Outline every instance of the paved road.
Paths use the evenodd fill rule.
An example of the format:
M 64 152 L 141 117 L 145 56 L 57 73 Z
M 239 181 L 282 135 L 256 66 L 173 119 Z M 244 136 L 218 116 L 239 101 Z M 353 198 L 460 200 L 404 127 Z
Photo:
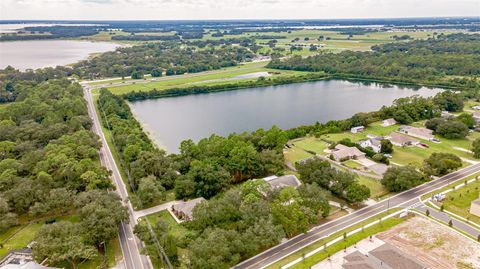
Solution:
M 420 203 L 415 207 L 414 208 L 416 209 L 424 213 L 425 213 L 427 209 L 429 210 L 430 214 L 431 217 L 440 221 L 448 224 L 451 219 L 452 221 L 453 227 L 454 227 L 473 237 L 473 238 L 477 238 L 480 234 L 480 230 L 468 224 L 463 221 L 458 220 L 445 213 L 421 203 Z
M 124 259 L 124 268 L 129 269 L 149 269 L 153 268 L 150 259 L 146 256 L 140 254 L 140 250 L 143 245 L 141 241 L 133 234 L 133 227 L 137 222 L 132 205 L 128 200 L 128 195 L 126 187 L 123 181 L 118 168 L 115 162 L 105 137 L 102 131 L 100 121 L 96 111 L 90 89 L 86 84 L 82 84 L 84 91 L 84 95 L 87 102 L 88 112 L 93 122 L 92 130 L 100 137 L 102 144 L 99 154 L 102 165 L 112 172 L 112 180 L 116 187 L 116 191 L 124 202 L 128 209 L 130 218 L 129 223 L 121 223 L 119 230 L 119 239 Z
M 234 268 L 244 269 L 263 268 L 301 249 L 306 246 L 315 242 L 331 234 L 344 229 L 366 219 L 381 213 L 393 207 L 401 206 L 406 207 L 415 205 L 419 201 L 418 197 L 428 193 L 449 184 L 463 179 L 468 176 L 480 171 L 480 164 L 475 164 L 424 184 L 410 190 L 403 192 L 383 201 L 371 206 L 366 207 L 341 218 L 337 219 L 316 227 L 312 229 L 308 232 L 297 236 L 284 243 L 271 248 L 258 255 L 235 266 Z

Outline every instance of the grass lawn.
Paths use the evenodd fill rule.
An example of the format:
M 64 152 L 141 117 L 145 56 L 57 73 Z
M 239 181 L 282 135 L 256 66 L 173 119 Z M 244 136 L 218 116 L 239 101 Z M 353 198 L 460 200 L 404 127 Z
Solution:
M 479 224 L 480 224 L 480 217 L 473 215 L 469 213 L 471 202 L 479 198 L 480 186 L 480 180 L 476 181 L 466 186 L 462 187 L 457 190 L 448 193 L 443 203 L 445 209 L 462 217 L 467 218 Z
M 294 146 L 289 149 L 285 151 L 284 152 L 284 157 L 286 162 L 295 165 L 295 162 L 308 158 L 312 157 L 313 155 L 298 147 L 297 147 Z
M 165 222 L 169 224 L 169 230 L 168 228 L 169 233 L 177 239 L 177 242 L 182 238 L 186 236 L 192 232 L 190 231 L 181 224 L 178 224 L 173 218 L 167 210 L 165 210 L 149 215 L 146 217 L 152 226 L 160 219 L 164 220 Z M 188 253 L 188 250 L 183 248 L 178 248 L 178 253 L 180 262 L 180 266 L 176 266 L 175 268 L 188 268 L 186 264 L 187 257 Z M 152 259 L 152 263 L 154 264 L 154 268 L 161 268 L 161 262 L 158 260 Z M 139 220 L 144 222 L 145 217 Z
M 387 211 L 365 220 L 361 222 L 351 226 L 345 229 L 334 233 L 327 237 L 299 250 L 275 263 L 265 268 L 268 269 L 277 269 L 303 256 L 303 255 L 323 246 L 324 244 L 333 240 L 343 235 L 344 232 L 348 233 L 349 232 L 357 229 L 379 219 L 380 218 L 401 210 L 397 208 L 394 208 Z M 389 223 L 387 219 L 381 223 L 388 229 L 393 226 L 387 225 Z M 380 225 L 375 225 L 371 227 L 375 230 L 371 234 L 380 232 L 380 230 L 374 228 Z M 397 219 L 400 221 L 394 225 L 401 223 L 402 220 L 403 219 Z M 357 241 L 352 242 L 351 245 L 360 240 L 357 237 Z M 368 229 L 365 229 L 365 233 L 357 233 L 360 234 L 365 234 Z M 339 250 L 343 249 L 344 245 L 342 245 Z M 352 234 L 349 238 L 355 238 Z M 321 261 L 320 257 L 316 262 Z M 315 257 L 315 255 L 311 257 L 309 258 Z
M 353 160 L 348 160 L 343 162 L 342 163 L 342 164 L 348 167 L 354 169 L 356 169 L 363 166 L 357 162 Z
M 327 149 L 327 143 L 318 138 L 312 137 L 307 137 L 303 139 L 298 139 L 290 142 L 296 147 L 307 151 L 315 152 L 316 154 L 320 154 L 325 155 L 325 154 L 324 150 Z
M 378 198 L 389 193 L 389 191 L 382 185 L 380 181 L 372 178 L 361 175 L 358 175 L 358 182 L 366 186 L 370 189 L 371 193 L 371 198 Z

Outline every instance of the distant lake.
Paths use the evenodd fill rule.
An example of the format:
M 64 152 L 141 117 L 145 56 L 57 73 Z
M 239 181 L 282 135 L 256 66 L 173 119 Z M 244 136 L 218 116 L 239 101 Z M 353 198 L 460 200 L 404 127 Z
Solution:
M 147 100 L 132 102 L 131 106 L 136 116 L 148 130 L 160 146 L 171 152 L 178 152 L 179 143 L 187 138 L 195 141 L 216 134 L 224 136 L 234 132 L 252 131 L 261 128 L 269 129 L 273 124 L 284 129 L 305 125 L 347 118 L 358 112 L 366 112 L 378 110 L 384 105 L 391 105 L 395 99 L 415 95 L 432 96 L 442 90 L 436 89 L 421 88 L 417 90 L 403 88 L 396 86 L 386 86 L 378 84 L 368 84 L 336 80 L 328 80 L 266 87 L 262 87 L 215 93 Z
M 0 42 L 0 68 L 4 68 L 10 65 L 17 69 L 23 70 L 28 69 L 34 69 L 42 67 L 54 67 L 58 65 L 66 65 L 74 63 L 87 58 L 90 54 L 109 51 L 113 50 L 120 46 L 119 44 L 106 42 L 74 41 L 76 40 L 38 40 L 34 41 L 16 41 Z

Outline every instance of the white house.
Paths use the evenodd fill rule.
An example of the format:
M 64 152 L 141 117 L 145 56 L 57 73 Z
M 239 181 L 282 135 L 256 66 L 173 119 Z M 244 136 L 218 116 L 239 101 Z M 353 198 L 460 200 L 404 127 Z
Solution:
M 363 140 L 359 141 L 358 143 L 361 147 L 366 148 L 371 147 L 374 152 L 379 153 L 381 150 L 381 143 L 382 137 L 373 137 L 375 138 L 370 138 Z
M 355 126 L 357 127 L 352 127 L 351 129 L 351 133 L 359 133 L 364 131 L 365 129 L 365 127 L 363 126 Z

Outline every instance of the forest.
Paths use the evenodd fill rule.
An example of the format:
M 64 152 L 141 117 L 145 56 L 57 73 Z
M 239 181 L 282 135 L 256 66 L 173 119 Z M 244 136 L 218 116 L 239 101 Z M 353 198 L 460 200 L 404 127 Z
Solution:
M 480 75 L 480 34 L 452 34 L 448 35 L 440 34 L 426 40 L 418 40 L 407 42 L 391 43 L 373 46 L 371 51 L 364 52 L 344 51 L 340 53 L 321 53 L 317 55 L 304 58 L 297 56 L 282 60 L 277 59 L 269 63 L 269 68 L 317 72 L 323 72 L 340 76 L 379 79 L 386 81 L 409 82 L 419 84 L 462 87 L 479 87 L 478 80 L 474 78 Z
M 19 96 L 5 109 L 0 110 L 0 231 L 4 232 L 13 227 L 29 221 L 35 222 L 46 218 L 49 223 L 55 222 L 55 217 L 75 215 L 78 220 L 74 222 L 66 221 L 43 226 L 35 236 L 33 251 L 36 261 L 40 262 L 48 257 L 52 265 L 64 266 L 68 264 L 74 268 L 83 261 L 98 256 L 99 251 L 103 251 L 104 243 L 116 236 L 119 222 L 127 220 L 127 212 L 116 194 L 106 192 L 113 189 L 110 179 L 110 172 L 100 165 L 98 154 L 100 146 L 97 136 L 90 131 L 92 124 L 88 114 L 81 86 L 66 79 L 45 82 L 17 81 L 12 87 L 19 89 Z M 69 244 L 76 244 L 74 249 L 69 249 Z

